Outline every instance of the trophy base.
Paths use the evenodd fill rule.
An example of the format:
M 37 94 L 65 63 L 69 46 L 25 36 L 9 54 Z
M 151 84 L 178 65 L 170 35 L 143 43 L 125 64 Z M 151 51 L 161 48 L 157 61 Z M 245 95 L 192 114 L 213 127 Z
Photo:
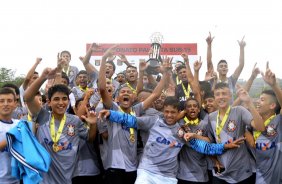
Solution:
M 149 62 L 149 64 L 146 70 L 146 73 L 152 75 L 158 75 L 160 73 L 159 70 L 160 66 L 160 62 L 156 59 L 150 58 L 147 62 L 148 64 Z

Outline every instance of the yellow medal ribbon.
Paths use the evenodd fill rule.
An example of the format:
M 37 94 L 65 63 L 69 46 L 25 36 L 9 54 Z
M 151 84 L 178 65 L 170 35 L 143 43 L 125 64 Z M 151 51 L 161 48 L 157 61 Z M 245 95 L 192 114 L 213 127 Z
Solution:
M 70 67 L 69 65 L 66 71 L 63 67 L 63 72 L 66 73 L 67 76 L 69 76 L 69 71 Z
M 219 112 L 218 110 L 216 125 L 216 135 L 219 142 L 221 142 L 220 138 L 220 134 L 226 122 L 230 112 L 231 108 L 229 105 L 228 109 L 225 114 L 220 124 L 219 123 Z
M 181 79 L 180 81 L 177 75 L 176 77 L 176 83 L 177 85 L 182 83 Z
M 195 126 L 199 125 L 200 121 L 199 122 L 199 118 L 198 118 L 194 120 L 187 120 L 189 119 L 185 116 L 184 120 L 185 122 L 185 126 L 190 125 L 194 125 Z
M 255 131 L 254 130 L 253 135 L 255 141 L 255 143 L 257 139 L 261 134 L 263 132 L 259 131 Z M 273 115 L 270 117 L 265 121 L 264 120 L 264 125 L 267 126 L 272 120 L 276 115 Z
M 136 142 L 135 141 L 134 132 L 134 128 L 129 128 L 130 133 L 130 137 L 129 138 L 132 143 Z M 131 109 L 130 114 L 130 115 L 135 116 L 134 110 L 133 112 Z M 119 106 L 119 110 L 124 113 L 124 112 Z
M 82 92 L 86 92 L 89 88 L 87 86 L 84 90 L 79 84 L 79 87 Z
M 53 142 L 53 150 L 54 152 L 58 152 L 59 150 L 58 142 L 62 132 L 64 126 L 66 121 L 66 116 L 65 114 L 61 121 L 57 132 L 56 134 L 55 129 L 55 120 L 53 115 L 50 123 L 50 130 L 51 138 Z
M 131 89 L 134 94 L 136 94 L 136 89 L 134 89 L 128 82 L 126 83 L 129 88 Z
M 188 92 L 186 89 L 183 84 L 182 82 L 182 88 L 184 92 L 185 96 L 186 97 L 190 97 L 190 93 L 191 89 L 190 85 L 188 83 L 188 88 L 187 86 L 188 90 Z
M 28 121 L 32 121 L 32 118 L 30 114 L 28 112 L 27 119 Z

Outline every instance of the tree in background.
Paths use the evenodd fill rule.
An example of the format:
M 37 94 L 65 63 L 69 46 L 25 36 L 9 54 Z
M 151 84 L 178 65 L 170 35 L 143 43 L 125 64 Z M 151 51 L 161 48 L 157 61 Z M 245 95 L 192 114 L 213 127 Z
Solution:
M 1 67 L 0 70 L 0 87 L 1 87 L 6 83 L 13 83 L 17 85 L 18 86 L 20 86 L 22 83 L 24 79 L 24 76 L 20 75 L 22 76 L 15 76 L 15 71 L 11 69 L 6 69 L 8 68 Z

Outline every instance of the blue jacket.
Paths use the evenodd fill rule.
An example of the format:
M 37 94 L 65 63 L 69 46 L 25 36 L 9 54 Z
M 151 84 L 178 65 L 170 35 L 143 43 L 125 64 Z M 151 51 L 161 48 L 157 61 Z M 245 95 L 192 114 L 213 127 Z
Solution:
M 34 184 L 39 183 L 42 179 L 40 172 L 48 172 L 51 161 L 51 158 L 49 154 L 42 145 L 38 142 L 36 138 L 33 134 L 29 126 L 27 121 L 21 120 L 18 125 L 11 129 L 6 133 L 8 150 L 12 156 L 12 164 L 11 162 L 12 170 L 12 175 L 18 178 L 23 180 L 25 184 Z

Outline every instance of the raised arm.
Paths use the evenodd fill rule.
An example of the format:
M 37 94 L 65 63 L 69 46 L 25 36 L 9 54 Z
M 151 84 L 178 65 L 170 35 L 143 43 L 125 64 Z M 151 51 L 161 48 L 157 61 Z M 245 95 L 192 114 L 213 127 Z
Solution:
M 32 78 L 35 71 L 37 67 L 40 63 L 42 60 L 42 58 L 36 58 L 36 61 L 32 67 L 31 67 L 26 76 L 23 83 L 23 89 L 26 90 L 31 79 Z
M 171 64 L 173 58 L 171 58 L 167 57 L 163 59 L 163 63 L 161 68 L 163 75 L 162 79 L 161 80 L 156 87 L 152 93 L 147 99 L 143 101 L 143 108 L 145 109 L 149 108 L 154 101 L 161 95 L 162 91 L 164 88 L 166 82 L 168 81 L 171 74 L 172 65 Z
M 106 64 L 107 58 L 112 57 L 114 52 L 114 50 L 117 46 L 118 45 L 114 45 L 114 46 L 108 49 L 104 54 L 102 58 L 100 69 L 99 75 L 98 86 L 103 103 L 107 109 L 111 108 L 112 104 L 112 98 L 107 91 L 106 86 Z
M 142 92 L 143 86 L 143 79 L 144 73 L 147 67 L 147 64 L 145 60 L 144 59 L 140 59 L 139 62 L 139 75 L 136 88 L 136 92 L 138 95 L 141 90 Z
M 214 38 L 215 37 L 212 37 L 210 32 L 209 31 L 209 35 L 206 39 L 207 45 L 207 74 L 208 72 L 211 76 L 213 74 L 214 70 L 213 64 L 212 61 L 212 42 Z
M 238 89 L 237 92 L 238 99 L 239 97 L 241 101 L 244 102 L 247 107 L 253 118 L 253 120 L 251 122 L 251 126 L 257 130 L 259 131 L 263 131 L 265 130 L 265 126 L 261 116 L 260 115 L 257 111 L 253 103 L 252 102 L 251 98 L 246 90 L 242 87 L 238 85 L 237 86 Z
M 250 89 L 252 85 L 254 80 L 255 80 L 257 76 L 260 72 L 259 68 L 256 67 L 256 63 L 257 64 L 256 62 L 253 68 L 252 73 L 250 77 L 244 86 L 243 86 L 246 91 L 249 92 Z M 236 98 L 232 105 L 233 106 L 235 106 L 240 105 L 241 101 L 240 98 Z
M 269 62 L 268 61 L 266 65 L 266 69 L 265 73 L 261 73 L 265 82 L 269 85 L 270 85 L 275 94 L 279 104 L 280 104 L 281 107 L 282 105 L 282 90 L 280 89 L 278 84 L 276 78 L 275 74 L 270 70 L 269 66 Z M 280 114 L 282 114 L 282 110 L 280 110 Z
M 128 66 L 132 66 L 128 61 L 125 55 L 121 53 L 121 54 L 116 55 L 120 58 L 116 61 L 123 63 L 124 63 Z
M 99 49 L 99 45 L 95 43 L 92 43 L 88 50 L 87 51 L 86 55 L 84 57 L 80 57 L 80 59 L 82 62 L 85 68 L 85 69 L 89 75 L 90 74 L 94 72 L 97 73 L 98 73 L 98 70 L 90 63 L 90 59 L 93 52 Z
M 41 106 L 37 100 L 35 100 L 35 97 L 37 93 L 42 85 L 47 79 L 54 78 L 56 74 L 56 69 L 46 68 L 40 76 L 40 77 L 35 80 L 27 89 L 24 95 L 24 99 L 26 103 L 29 110 L 30 110 L 31 114 L 35 115 L 36 114 L 40 111 L 41 107 Z
M 200 87 L 199 80 L 199 71 L 202 65 L 201 56 L 199 62 L 198 60 L 194 62 L 194 80 L 193 80 L 190 82 L 192 90 L 194 94 L 195 98 L 198 102 L 200 104 L 202 104 L 202 100 Z
M 239 80 L 238 79 L 244 67 L 244 49 L 246 45 L 246 42 L 244 40 L 244 36 L 240 42 L 238 39 L 238 43 L 240 47 L 239 65 L 235 70 L 233 74 L 232 75 L 235 80 Z

